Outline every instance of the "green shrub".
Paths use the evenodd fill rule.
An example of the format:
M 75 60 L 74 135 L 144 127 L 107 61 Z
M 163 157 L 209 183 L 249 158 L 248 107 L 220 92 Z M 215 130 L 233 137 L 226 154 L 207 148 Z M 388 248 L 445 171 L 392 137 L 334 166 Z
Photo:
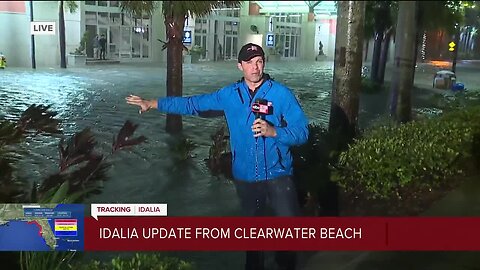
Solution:
M 70 266 L 70 269 L 85 270 L 190 270 L 194 269 L 192 264 L 173 257 L 164 257 L 157 253 L 137 253 L 132 257 L 123 257 L 117 256 L 107 263 L 93 260 L 88 263 L 78 263 Z
M 444 95 L 439 95 L 433 96 L 431 101 L 440 109 L 446 112 L 454 111 L 467 108 L 472 106 L 476 106 L 480 105 L 480 90 L 469 90 L 451 93 L 453 92 L 448 92 Z
M 173 159 L 177 162 L 183 162 L 188 160 L 192 158 L 193 156 L 193 150 L 197 147 L 196 143 L 191 140 L 191 139 L 181 136 L 173 139 L 173 143 L 169 144 L 169 149 L 171 152 Z
M 460 108 L 444 114 L 440 117 L 445 121 L 452 121 L 467 128 L 472 128 L 470 129 L 476 130 L 480 128 L 480 106 L 475 106 L 468 107 Z
M 65 269 L 69 266 L 67 266 L 75 256 L 75 252 L 58 252 L 20 252 L 20 257 L 21 269 L 30 270 L 42 270 L 46 269 L 55 270 L 60 270 Z
M 339 163 L 334 171 L 333 179 L 348 192 L 371 199 L 384 199 L 393 198 L 402 199 L 413 191 L 430 190 L 445 184 L 453 176 L 463 173 L 465 159 L 471 157 L 472 151 L 473 135 L 480 131 L 480 107 L 476 107 L 466 110 L 453 112 L 437 118 L 408 123 L 403 125 L 377 128 L 366 133 L 364 137 L 355 141 L 348 150 L 340 155 Z

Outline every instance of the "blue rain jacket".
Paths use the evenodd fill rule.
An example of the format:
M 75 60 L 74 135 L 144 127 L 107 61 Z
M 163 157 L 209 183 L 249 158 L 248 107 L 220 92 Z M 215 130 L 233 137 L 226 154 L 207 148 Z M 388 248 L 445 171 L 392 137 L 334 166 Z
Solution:
M 292 156 L 289 148 L 294 145 L 299 145 L 305 143 L 308 137 L 308 121 L 297 100 L 290 89 L 275 81 L 265 74 L 264 81 L 252 98 L 249 92 L 249 88 L 243 79 L 212 93 L 185 97 L 166 97 L 158 99 L 158 110 L 164 113 L 190 115 L 198 115 L 202 112 L 213 110 L 220 110 L 224 111 L 230 134 L 230 143 L 232 155 L 232 167 L 233 175 L 236 180 L 252 182 L 263 181 L 287 175 L 292 175 L 293 171 L 292 164 Z M 265 116 L 265 120 L 276 128 L 277 137 L 254 137 L 251 128 L 256 117 L 251 109 L 252 103 L 259 98 L 271 102 L 273 107 L 273 114 Z

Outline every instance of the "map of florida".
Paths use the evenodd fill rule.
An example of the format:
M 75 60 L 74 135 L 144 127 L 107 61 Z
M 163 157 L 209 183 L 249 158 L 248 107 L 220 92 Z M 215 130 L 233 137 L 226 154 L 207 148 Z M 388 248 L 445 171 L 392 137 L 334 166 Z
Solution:
M 0 204 L 0 226 L 6 225 L 12 221 L 20 221 L 25 222 L 39 226 L 39 235 L 45 240 L 47 245 L 53 250 L 55 249 L 56 245 L 56 239 L 52 230 L 50 226 L 47 218 L 29 217 L 24 217 L 24 209 L 22 204 Z M 58 205 L 54 204 L 42 204 L 38 207 L 45 208 L 54 208 Z

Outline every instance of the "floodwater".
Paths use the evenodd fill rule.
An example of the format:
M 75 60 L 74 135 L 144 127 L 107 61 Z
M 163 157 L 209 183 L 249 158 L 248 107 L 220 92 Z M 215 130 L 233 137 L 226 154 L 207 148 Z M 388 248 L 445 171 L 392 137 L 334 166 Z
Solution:
M 65 135 L 69 136 L 87 127 L 91 129 L 96 136 L 98 151 L 108 155 L 111 151 L 112 140 L 127 119 L 139 125 L 135 135 L 146 135 L 148 142 L 127 150 L 123 150 L 108 158 L 112 166 L 101 194 L 92 196 L 84 203 L 168 203 L 168 216 L 239 216 L 239 208 L 233 184 L 227 180 L 212 176 L 204 164 L 211 142 L 210 136 L 226 122 L 221 118 L 202 118 L 190 116 L 185 116 L 183 136 L 194 142 L 196 146 L 192 153 L 193 157 L 186 163 L 179 163 L 174 152 L 170 151 L 169 146 L 178 142 L 178 137 L 173 137 L 164 132 L 165 120 L 164 114 L 153 111 L 139 115 L 136 107 L 126 104 L 124 98 L 131 93 L 150 99 L 166 95 L 165 84 L 166 68 L 151 65 L 131 64 L 122 64 L 66 69 L 38 69 L 34 71 L 30 69 L 10 68 L 0 71 L 0 118 L 15 119 L 31 104 L 52 105 L 52 109 L 57 111 Z M 320 124 L 327 124 L 330 107 L 330 93 L 332 85 L 333 62 L 278 62 L 267 63 L 266 72 L 292 89 L 301 103 L 310 121 Z M 409 261 L 411 269 L 438 269 L 432 263 L 446 257 L 444 253 L 384 253 L 372 253 L 367 256 L 350 252 L 323 252 L 317 260 L 311 260 L 306 269 L 316 269 L 321 264 L 323 269 L 382 269 L 389 268 L 406 269 L 397 261 Z M 241 75 L 234 62 L 219 63 L 202 63 L 184 66 L 184 96 L 211 92 L 239 79 Z M 31 183 L 57 171 L 59 138 L 38 136 L 27 141 L 24 147 L 28 154 L 20 164 L 20 175 Z M 168 252 L 170 254 L 195 263 L 198 270 L 242 269 L 244 252 Z M 360 122 L 364 127 L 371 120 L 381 116 L 386 110 L 388 96 L 388 92 L 360 97 Z M 437 215 L 451 215 L 447 210 L 460 207 L 476 210 L 468 215 L 479 215 L 478 199 L 468 200 L 463 198 L 479 198 L 460 190 L 443 201 Z M 430 93 L 417 91 L 413 98 L 415 110 L 435 110 L 429 106 Z M 477 253 L 449 253 L 450 257 L 478 264 Z M 87 253 L 85 258 L 108 259 L 119 253 Z M 475 269 L 461 267 L 453 260 L 446 263 L 449 267 L 441 269 Z M 468 190 L 478 192 L 480 188 L 478 183 Z M 419 71 L 416 77 L 423 76 Z M 428 81 L 431 75 L 424 76 Z M 347 256 L 354 256 L 350 261 Z
M 113 138 L 127 119 L 139 124 L 136 135 L 145 135 L 148 141 L 129 150 L 123 150 L 109 157 L 112 167 L 102 193 L 88 198 L 87 203 L 168 203 L 169 216 L 231 216 L 240 214 L 233 184 L 228 180 L 212 176 L 205 165 L 211 141 L 210 136 L 225 123 L 223 118 L 204 118 L 189 116 L 184 117 L 184 136 L 194 142 L 196 146 L 192 153 L 193 157 L 187 164 L 177 162 L 175 154 L 168 147 L 179 141 L 165 132 L 165 115 L 156 111 L 152 111 L 140 115 L 136 107 L 126 104 L 124 97 L 132 93 L 150 99 L 166 95 L 166 69 L 162 67 L 123 64 L 103 66 L 88 66 L 84 68 L 54 69 L 32 69 L 8 68 L 0 72 L 0 117 L 15 119 L 31 104 L 52 105 L 51 109 L 57 111 L 65 136 L 89 127 L 96 136 L 98 151 L 109 155 Z M 311 122 L 327 124 L 328 119 L 333 68 L 333 62 L 284 62 L 268 64 L 266 70 L 274 79 L 285 84 L 294 90 Z M 189 95 L 212 92 L 241 78 L 241 73 L 234 62 L 220 63 L 203 63 L 184 66 L 184 95 Z M 56 171 L 58 162 L 58 138 L 38 136 L 25 144 L 28 155 L 21 163 L 21 176 L 33 183 Z M 219 254 L 200 252 L 174 254 L 196 262 L 198 269 L 242 269 L 243 252 L 223 252 Z

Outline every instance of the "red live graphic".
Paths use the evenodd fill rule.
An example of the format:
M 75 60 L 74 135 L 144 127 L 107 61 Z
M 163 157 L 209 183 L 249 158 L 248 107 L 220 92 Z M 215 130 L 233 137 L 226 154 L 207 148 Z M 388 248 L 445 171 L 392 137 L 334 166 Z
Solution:
M 301 217 L 296 218 L 272 217 L 247 218 L 241 217 L 102 217 L 97 220 L 90 217 L 85 219 L 85 250 L 98 251 L 121 251 L 190 250 L 480 250 L 480 218 L 424 218 L 420 217 L 406 218 L 357 217 L 353 218 L 323 218 Z

